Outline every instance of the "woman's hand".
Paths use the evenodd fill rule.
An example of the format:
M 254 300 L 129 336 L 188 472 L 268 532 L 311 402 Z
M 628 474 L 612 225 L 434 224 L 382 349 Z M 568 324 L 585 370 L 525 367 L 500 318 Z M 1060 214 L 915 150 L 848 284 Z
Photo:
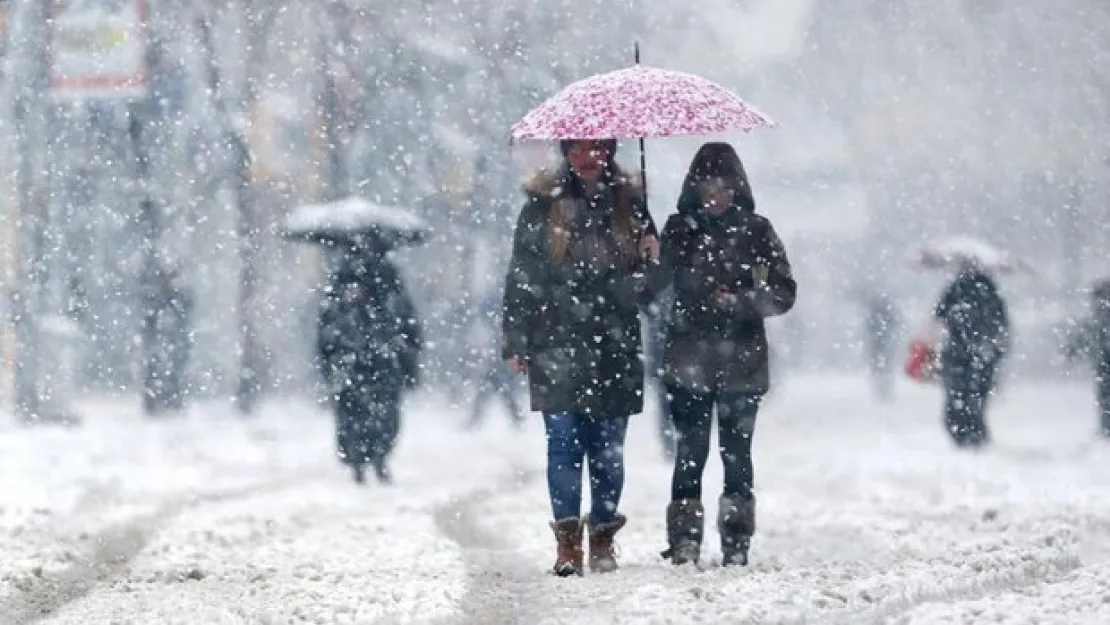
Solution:
M 715 290 L 713 296 L 714 303 L 720 308 L 727 308 L 734 302 L 734 296 L 726 285 L 718 285 Z
M 651 262 L 656 262 L 660 260 L 661 247 L 659 239 L 654 234 L 646 234 L 640 239 L 639 250 L 642 257 Z
M 519 356 L 514 356 L 506 361 L 507 368 L 514 374 L 524 374 L 527 370 L 527 365 L 525 360 Z

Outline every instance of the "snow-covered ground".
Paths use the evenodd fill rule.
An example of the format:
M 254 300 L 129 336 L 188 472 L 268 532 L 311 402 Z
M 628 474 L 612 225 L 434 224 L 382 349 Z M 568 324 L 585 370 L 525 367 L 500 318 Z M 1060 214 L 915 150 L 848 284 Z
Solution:
M 646 418 L 633 423 L 624 509 L 631 521 L 620 537 L 621 573 L 564 580 L 545 575 L 553 554 L 543 473 L 543 441 L 538 419 L 518 433 L 493 414 L 484 432 L 463 432 L 461 416 L 434 397 L 412 401 L 395 463 L 396 487 L 356 487 L 333 459 L 330 419 L 307 405 L 274 404 L 249 421 L 219 406 L 198 407 L 185 419 L 150 423 L 124 403 L 87 403 L 83 427 L 19 429 L 8 420 L 0 428 L 0 622 L 61 624 L 466 623 L 768 623 L 861 624 L 990 623 L 1109 623 L 1110 611 L 1110 444 L 1097 440 L 1087 385 L 1010 385 L 991 413 L 996 447 L 977 454 L 952 450 L 939 426 L 936 390 L 906 386 L 892 405 L 872 403 L 861 378 L 789 379 L 762 412 L 756 438 L 760 528 L 747 569 L 674 569 L 660 560 L 669 474 Z M 714 459 L 707 484 L 707 506 L 713 515 L 721 469 Z M 712 530 L 706 552 L 719 556 Z

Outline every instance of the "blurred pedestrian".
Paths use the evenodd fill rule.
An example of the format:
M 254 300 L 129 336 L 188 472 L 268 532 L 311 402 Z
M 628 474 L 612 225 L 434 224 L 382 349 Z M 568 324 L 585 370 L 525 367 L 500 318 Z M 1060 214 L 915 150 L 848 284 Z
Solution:
M 935 309 L 934 316 L 943 328 L 945 337 L 941 350 L 941 376 L 945 393 L 945 426 L 953 441 L 960 447 L 978 448 L 990 443 L 990 434 L 985 419 L 988 402 L 996 388 L 998 371 L 1008 352 L 1011 340 L 1007 306 L 991 273 L 975 262 L 967 262 L 947 288 Z
M 526 410 L 517 397 L 519 386 L 517 377 L 505 367 L 502 361 L 498 329 L 501 325 L 503 297 L 499 291 L 481 300 L 470 336 L 476 376 L 474 394 L 467 426 L 472 429 L 478 428 L 484 421 L 490 404 L 499 400 L 507 410 L 512 425 L 519 428 L 523 426 L 526 416 Z
M 899 319 L 893 300 L 887 294 L 876 294 L 866 302 L 866 335 L 867 357 L 874 393 L 880 401 L 889 401 L 893 398 L 895 375 L 895 351 Z
M 1091 294 L 1091 310 L 1090 317 L 1082 323 L 1077 332 L 1071 337 L 1066 348 L 1067 355 L 1072 358 L 1083 356 L 1087 357 L 1093 366 L 1095 375 L 1095 391 L 1099 422 L 1099 432 L 1106 437 L 1110 437 L 1110 279 L 1105 279 L 1094 283 Z
M 318 348 L 321 366 L 332 393 L 335 413 L 338 454 L 341 461 L 350 466 L 356 483 L 364 483 L 366 468 L 372 468 L 381 483 L 392 482 L 388 459 L 394 448 L 400 427 L 400 407 L 403 391 L 417 384 L 419 355 L 423 345 L 416 311 L 398 270 L 385 254 L 371 244 L 343 258 L 332 278 L 323 303 L 318 325 Z
M 192 291 L 185 283 L 179 264 L 171 260 L 160 259 L 151 264 L 151 269 L 145 273 L 142 286 L 143 316 L 142 332 L 143 406 L 145 415 L 154 416 L 183 409 L 187 392 L 187 371 L 193 340 L 192 320 L 194 301 Z

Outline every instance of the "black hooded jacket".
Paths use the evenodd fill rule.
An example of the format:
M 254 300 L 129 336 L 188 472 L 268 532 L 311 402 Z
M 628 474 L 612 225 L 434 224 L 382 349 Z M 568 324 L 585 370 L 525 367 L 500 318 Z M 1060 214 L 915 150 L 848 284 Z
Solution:
M 947 330 L 947 340 L 942 353 L 942 357 L 946 365 L 954 370 L 962 366 L 977 365 L 995 365 L 1003 359 L 1010 346 L 1010 323 L 1006 305 L 993 278 L 987 272 L 968 267 L 949 285 L 938 304 L 934 314 Z
M 396 267 L 383 254 L 347 259 L 333 277 L 320 312 L 317 342 L 318 353 L 325 374 L 335 386 L 362 386 L 367 385 L 414 386 L 418 378 L 417 364 L 423 339 L 415 308 Z
M 655 230 L 644 203 L 638 178 L 614 167 L 607 194 L 588 199 L 574 175 L 565 167 L 536 175 L 525 188 L 528 198 L 519 215 L 503 301 L 503 357 L 518 357 L 527 361 L 532 410 L 542 412 L 570 411 L 595 417 L 624 416 L 641 412 L 643 400 L 643 357 L 635 275 L 637 268 L 628 264 L 614 235 L 614 215 L 622 201 L 634 222 L 634 236 Z M 566 229 L 572 233 L 565 261 L 556 260 L 553 239 L 559 214 L 567 219 Z
M 756 213 L 750 194 L 738 194 L 735 203 L 721 216 L 710 216 L 702 206 L 695 186 L 686 183 L 676 213 L 667 220 L 662 237 L 662 264 L 652 280 L 652 290 L 656 292 L 673 285 L 674 299 L 665 345 L 664 376 L 667 383 L 699 392 L 767 392 L 770 387 L 769 358 L 764 318 L 786 313 L 795 305 L 796 285 L 785 250 L 769 220 Z M 721 285 L 731 294 L 722 302 L 715 294 Z

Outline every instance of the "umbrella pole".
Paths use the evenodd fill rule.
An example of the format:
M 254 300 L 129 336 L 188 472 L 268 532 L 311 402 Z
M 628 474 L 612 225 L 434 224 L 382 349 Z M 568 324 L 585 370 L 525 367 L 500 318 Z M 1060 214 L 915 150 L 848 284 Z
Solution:
M 639 140 L 640 166 L 640 176 L 645 205 L 647 200 L 647 184 L 646 161 L 645 139 L 641 137 Z
M 646 210 L 648 193 L 647 186 L 647 177 L 646 156 L 645 139 L 641 136 L 638 141 L 639 145 L 640 161 L 640 176 L 643 196 Z M 638 40 L 634 42 L 634 61 L 636 65 L 640 65 L 640 46 Z

